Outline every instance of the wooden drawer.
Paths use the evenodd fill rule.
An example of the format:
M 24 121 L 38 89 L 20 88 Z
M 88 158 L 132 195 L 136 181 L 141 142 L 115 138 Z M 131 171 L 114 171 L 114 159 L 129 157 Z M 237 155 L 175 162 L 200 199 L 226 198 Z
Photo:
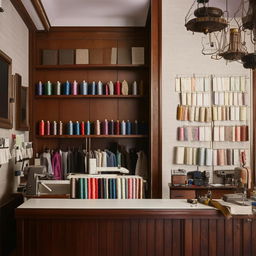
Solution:
M 170 190 L 170 198 L 173 199 L 194 199 L 196 196 L 195 190 Z

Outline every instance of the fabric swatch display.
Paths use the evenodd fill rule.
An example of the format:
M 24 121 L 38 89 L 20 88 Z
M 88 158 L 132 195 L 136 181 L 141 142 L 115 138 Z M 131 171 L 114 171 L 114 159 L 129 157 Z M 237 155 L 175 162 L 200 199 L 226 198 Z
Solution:
M 217 126 L 213 127 L 213 141 L 225 141 L 238 142 L 242 142 L 249 141 L 249 130 L 248 126 L 244 125 L 242 126 Z
M 175 147 L 174 156 L 175 164 L 182 165 L 192 165 L 207 166 L 211 166 L 212 164 L 212 149 L 208 148 L 204 148 L 184 147 Z
M 71 192 L 72 190 L 71 198 L 88 199 L 143 199 L 143 179 L 138 176 L 124 176 L 120 177 L 115 175 L 92 175 L 81 178 L 71 178 Z
M 130 175 L 138 175 L 142 177 L 146 180 L 148 179 L 148 173 L 147 156 L 144 151 L 133 148 L 127 150 L 125 146 L 119 145 L 114 142 L 110 149 L 98 150 L 90 150 L 88 151 L 81 148 L 77 148 L 65 150 L 52 150 L 48 149 L 40 154 L 40 164 L 46 167 L 48 175 L 53 177 L 58 180 L 65 179 L 69 173 L 84 173 L 88 174 L 93 173 L 94 170 L 92 164 L 91 159 L 95 159 L 95 167 L 124 167 L 128 169 Z
M 177 136 L 178 141 L 203 141 L 208 142 L 212 141 L 212 130 L 211 126 L 185 126 L 183 127 L 178 127 L 177 130 L 178 133 Z
M 212 111 L 211 107 L 198 107 L 190 106 L 178 105 L 177 110 L 177 120 L 181 121 L 200 122 L 211 122 L 212 120 Z
M 245 154 L 246 160 L 249 153 L 250 152 L 246 149 L 214 149 L 213 152 L 213 165 L 216 166 L 241 166 L 241 153 L 244 152 Z

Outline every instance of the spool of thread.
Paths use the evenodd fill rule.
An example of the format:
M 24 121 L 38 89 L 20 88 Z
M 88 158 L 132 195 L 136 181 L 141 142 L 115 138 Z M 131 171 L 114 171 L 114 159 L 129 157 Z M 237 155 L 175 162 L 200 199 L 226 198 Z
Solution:
M 51 125 L 52 125 L 51 134 L 53 135 L 57 135 L 57 122 L 55 121 L 53 121 Z
M 63 94 L 66 95 L 70 95 L 70 85 L 69 81 L 66 81 L 63 86 Z
M 74 80 L 74 82 L 72 84 L 72 95 L 77 95 L 78 93 L 77 94 L 78 89 L 77 91 L 78 87 L 77 89 L 78 86 L 76 80 Z
M 41 81 L 40 80 L 36 87 L 36 94 L 40 96 L 43 95 L 43 85 Z
M 80 129 L 81 135 L 85 135 L 85 125 L 83 120 L 80 125 Z
M 44 87 L 44 94 L 47 95 L 52 95 L 52 83 L 49 81 L 48 80 Z
M 71 121 L 69 121 L 67 125 L 67 134 L 69 135 L 73 135 L 73 122 Z
M 86 135 L 90 135 L 91 133 L 91 126 L 90 121 L 87 121 L 86 124 Z
M 54 94 L 57 95 L 61 95 L 61 84 L 58 80 L 57 82 L 54 86 Z
M 73 129 L 74 135 L 80 135 L 80 125 L 78 121 L 76 121 L 73 125 Z
M 100 135 L 100 121 L 98 120 L 96 120 L 96 135 Z
M 131 123 L 128 119 L 126 123 L 126 133 L 127 135 L 131 135 Z
M 103 85 L 101 81 L 100 80 L 97 84 L 97 94 L 99 95 L 103 95 Z
M 74 199 L 76 198 L 76 183 L 77 183 L 75 178 L 71 178 L 71 188 L 70 195 L 71 193 L 71 198 Z
M 117 81 L 115 85 L 115 93 L 116 95 L 120 95 L 121 93 L 121 86 L 120 81 Z
M 44 136 L 45 134 L 45 124 L 44 120 L 41 120 L 39 124 L 39 134 L 40 136 Z
M 136 119 L 132 125 L 132 133 L 136 135 L 140 134 L 139 133 L 138 121 Z
M 108 83 L 106 83 L 104 89 L 105 87 L 105 95 L 109 95 L 109 87 Z
M 137 95 L 138 94 L 137 83 L 135 80 L 132 85 L 132 93 L 133 95 Z
M 58 130 L 58 135 L 63 135 L 63 125 L 62 121 L 59 121 Z
M 108 83 L 109 95 L 114 95 L 114 85 L 112 81 L 109 81 Z
M 85 81 L 83 81 L 80 85 L 80 94 L 83 95 L 88 95 L 88 83 Z
M 93 83 L 92 81 L 90 88 L 91 86 L 91 95 L 96 95 L 96 84 L 94 80 Z
M 109 135 L 114 135 L 114 122 L 112 119 L 109 123 L 109 127 L 108 132 Z
M 45 135 L 50 135 L 50 121 L 46 121 L 45 130 Z
M 108 135 L 108 121 L 106 118 L 104 121 L 103 127 L 104 135 Z
M 121 122 L 121 135 L 126 135 L 126 124 L 124 120 Z
M 120 122 L 118 119 L 115 123 L 115 134 L 118 135 L 120 134 Z

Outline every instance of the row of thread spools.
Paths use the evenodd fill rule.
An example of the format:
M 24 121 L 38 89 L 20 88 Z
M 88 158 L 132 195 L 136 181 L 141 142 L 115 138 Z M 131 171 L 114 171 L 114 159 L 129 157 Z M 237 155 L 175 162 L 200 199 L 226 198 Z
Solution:
M 126 121 L 113 120 L 109 121 L 105 119 L 105 120 L 101 122 L 97 119 L 95 122 L 85 121 L 87 122 L 82 121 L 80 122 L 78 121 L 74 122 L 70 121 L 64 125 L 62 121 L 58 121 L 60 122 L 54 121 L 50 122 L 50 121 L 41 120 L 39 123 L 39 130 L 38 132 L 40 136 L 59 135 L 143 135 L 147 133 L 147 127 L 145 122 L 136 120 L 132 122 L 128 120 Z
M 94 81 L 90 83 L 83 81 L 79 84 L 76 80 L 71 83 L 68 81 L 61 83 L 59 80 L 55 83 L 48 81 L 45 83 L 40 82 L 36 86 L 36 95 L 42 96 L 43 95 L 145 95 L 143 81 L 141 80 L 138 84 L 136 80 L 130 84 L 125 80 L 121 81 L 123 82 L 118 81 L 114 83 L 110 81 L 104 84 L 100 81 L 96 82 Z

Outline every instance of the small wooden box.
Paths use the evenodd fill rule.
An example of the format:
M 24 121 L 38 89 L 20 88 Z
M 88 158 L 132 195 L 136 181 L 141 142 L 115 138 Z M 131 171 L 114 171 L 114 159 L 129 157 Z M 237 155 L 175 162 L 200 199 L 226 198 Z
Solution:
M 175 185 L 185 185 L 186 183 L 187 176 L 185 175 L 172 175 L 172 184 Z

